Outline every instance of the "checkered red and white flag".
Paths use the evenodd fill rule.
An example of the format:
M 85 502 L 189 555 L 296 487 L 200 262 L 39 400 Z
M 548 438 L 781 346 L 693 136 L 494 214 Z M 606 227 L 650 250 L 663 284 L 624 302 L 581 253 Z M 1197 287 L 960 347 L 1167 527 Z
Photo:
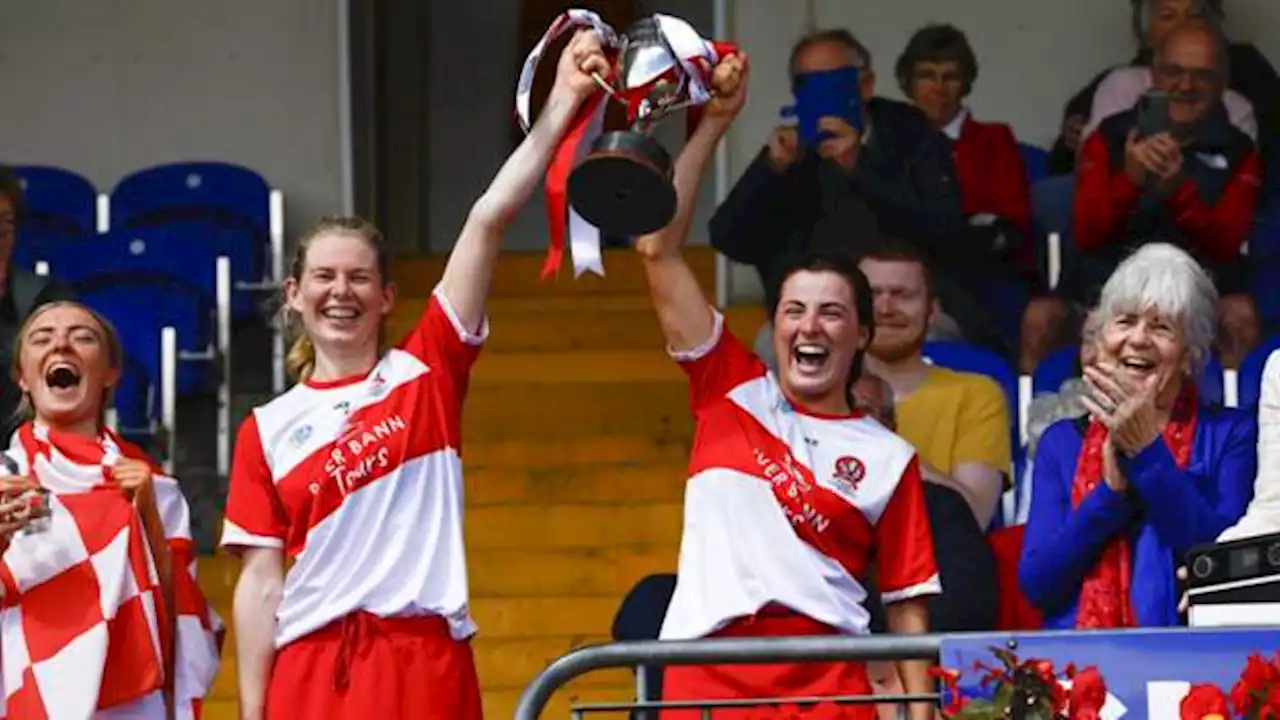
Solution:
M 157 694 L 165 682 L 161 647 L 173 640 L 175 656 L 175 702 L 177 718 L 199 718 L 202 699 L 210 687 L 218 668 L 223 627 L 196 584 L 194 547 L 190 534 L 188 507 L 177 482 L 152 465 L 157 504 L 173 564 L 177 640 L 167 637 L 166 609 L 140 513 L 110 479 L 110 468 L 120 457 L 151 460 L 138 448 L 109 433 L 95 440 L 66 435 L 27 423 L 15 435 L 7 453 L 18 466 L 18 473 L 34 478 L 51 491 L 51 521 L 48 531 L 14 539 L 0 561 L 4 597 L 0 607 L 0 666 L 4 692 L 0 715 L 8 720 L 87 720 L 104 709 L 140 710 L 136 717 L 151 717 L 144 707 L 158 707 L 163 718 L 163 701 Z

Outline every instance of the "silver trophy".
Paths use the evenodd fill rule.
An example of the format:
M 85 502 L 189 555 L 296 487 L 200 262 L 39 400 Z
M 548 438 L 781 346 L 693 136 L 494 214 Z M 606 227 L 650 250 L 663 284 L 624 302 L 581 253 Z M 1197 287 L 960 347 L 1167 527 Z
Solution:
M 630 127 L 602 133 L 570 175 L 567 189 L 570 202 L 577 213 L 606 234 L 616 236 L 634 236 L 653 232 L 666 226 L 674 216 L 677 197 L 672 180 L 673 162 L 667 150 L 651 136 L 654 125 L 678 110 L 698 103 L 690 95 L 691 79 L 655 15 L 634 22 L 620 38 L 618 60 L 610 78 L 595 77 L 612 100 L 627 106 Z

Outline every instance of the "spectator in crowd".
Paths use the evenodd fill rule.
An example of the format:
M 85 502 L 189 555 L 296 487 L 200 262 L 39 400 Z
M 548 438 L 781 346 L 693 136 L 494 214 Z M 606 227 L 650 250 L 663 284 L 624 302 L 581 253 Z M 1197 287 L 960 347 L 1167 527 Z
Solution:
M 1257 477 L 1254 484 L 1254 497 L 1242 519 L 1222 533 L 1218 540 L 1225 541 L 1272 533 L 1280 532 L 1280 349 L 1271 353 L 1264 368 L 1258 409 Z
M 1094 91 L 1089 118 L 1082 132 L 1082 137 L 1086 138 L 1107 118 L 1134 108 L 1143 94 L 1153 87 L 1152 59 L 1148 56 L 1144 62 L 1112 69 L 1103 78 Z M 1162 0 L 1143 0 L 1148 8 L 1145 29 L 1145 48 L 1158 48 L 1171 31 L 1185 25 L 1206 24 L 1216 28 L 1220 26 L 1222 19 L 1220 12 L 1203 3 Z M 1230 122 L 1256 142 L 1258 138 L 1258 128 L 1253 103 L 1229 87 L 1224 91 L 1222 101 Z
M 934 632 L 953 632 L 994 630 L 996 626 L 997 598 L 995 562 L 985 536 L 963 496 L 951 487 L 931 481 L 925 477 L 924 498 L 934 539 L 934 551 L 944 592 L 929 601 L 930 630 Z M 892 387 L 882 378 L 864 371 L 851 386 L 853 405 L 889 429 L 897 431 Z M 873 662 L 868 664 L 869 675 L 878 694 L 899 694 L 905 691 L 892 662 Z M 871 615 L 871 632 L 885 632 L 886 625 L 878 591 L 868 586 L 868 609 Z M 897 718 L 898 705 L 881 704 L 877 709 L 882 718 Z
M 709 222 L 712 246 L 736 261 L 754 266 L 761 277 L 769 316 L 776 306 L 780 271 L 786 259 L 803 250 L 816 237 L 811 231 L 822 219 L 848 212 L 851 218 L 846 224 L 835 223 L 820 250 L 856 253 L 866 248 L 857 245 L 877 235 L 864 232 L 866 208 L 880 230 L 902 237 L 919 246 L 950 273 L 938 285 L 948 311 L 971 340 L 1003 349 L 1004 340 L 984 309 L 969 298 L 967 291 L 981 284 L 966 273 L 976 256 L 986 258 L 990 253 L 970 242 L 948 144 L 920 111 L 904 103 L 876 97 L 872 59 L 865 47 L 846 30 L 821 30 L 804 37 L 793 48 L 789 69 L 794 87 L 810 74 L 847 67 L 858 67 L 865 129 L 861 134 L 842 118 L 826 117 L 821 123 L 828 136 L 815 148 L 801 147 L 795 126 L 778 126 Z
M 38 276 L 24 268 L 13 265 L 12 258 L 17 239 L 17 232 L 24 212 L 23 193 L 16 173 L 9 167 L 0 165 L 0 367 L 11 366 L 17 330 L 33 309 L 48 302 L 72 299 L 72 294 L 68 288 L 48 277 Z M 0 429 L 7 438 L 16 427 L 14 414 L 23 395 L 13 380 L 6 374 L 0 382 Z
M 1046 627 L 1063 629 L 1174 625 L 1179 621 L 1173 567 L 1191 546 L 1212 540 L 1242 515 L 1254 489 L 1256 422 L 1245 412 L 1201 405 L 1193 378 L 1206 362 L 1213 339 L 1217 296 L 1209 276 L 1190 255 L 1172 245 L 1150 243 L 1120 264 L 1104 287 L 1097 312 L 1100 324 L 1096 363 L 1084 370 L 1091 392 L 1084 401 L 1089 417 L 1057 421 L 1041 437 L 1036 457 L 1033 496 L 1019 569 L 1019 587 L 1044 614 Z
M 1205 25 L 1183 25 L 1165 35 L 1155 61 L 1155 88 L 1169 93 L 1167 130 L 1143 138 L 1139 134 L 1137 109 L 1110 117 L 1085 141 L 1075 195 L 1075 242 L 1088 257 L 1091 268 L 1083 271 L 1081 291 L 1087 298 L 1126 253 L 1146 241 L 1165 240 L 1186 247 L 1213 272 L 1222 300 L 1220 304 L 1222 328 L 1231 334 L 1219 339 L 1225 365 L 1233 367 L 1258 340 L 1260 320 L 1247 291 L 1246 264 L 1240 252 L 1252 226 L 1262 180 L 1261 158 L 1247 137 L 1228 123 L 1221 101 L 1225 73 L 1222 36 Z
M 970 221 L 992 226 L 999 224 L 1001 232 L 1016 232 L 1019 237 L 1008 242 L 1019 249 L 1013 254 L 1028 270 L 1032 269 L 1028 245 L 1021 240 L 1030 235 L 1031 209 L 1026 172 L 1014 134 L 1008 124 L 977 121 L 964 103 L 979 75 L 977 58 L 964 33 L 950 25 L 928 25 L 914 33 L 898 60 L 895 68 L 899 85 L 906 97 L 928 117 L 933 127 L 950 141 L 952 157 L 958 179 L 963 213 Z
M 782 268 L 773 340 L 780 371 L 775 375 L 725 328 L 724 318 L 708 303 L 682 255 L 701 181 L 714 149 L 746 101 L 746 59 L 730 56 L 717 65 L 714 82 L 719 90 L 675 162 L 677 210 L 670 226 L 637 240 L 657 314 L 672 355 L 688 375 L 696 426 L 684 507 L 685 518 L 676 588 L 660 634 L 663 640 L 755 636 L 855 635 L 868 632 L 865 580 L 874 560 L 890 629 L 901 634 L 928 631 L 927 598 L 940 590 L 915 450 L 878 423 L 853 412 L 849 390 L 861 370 L 863 353 L 874 331 L 870 289 L 855 263 L 847 255 L 806 253 Z M 863 662 L 828 662 L 797 664 L 670 666 L 664 670 L 663 697 L 667 701 L 868 694 L 872 688 Z M 905 661 L 898 666 L 909 692 L 929 692 L 928 663 Z M 924 702 L 910 707 L 913 720 L 932 719 L 935 708 Z M 758 715 L 760 710 L 724 709 L 716 712 L 727 720 Z M 873 707 L 844 709 L 844 716 L 861 720 L 874 717 Z M 663 711 L 670 719 L 699 717 L 699 710 Z
M 1039 292 L 1034 253 L 1030 242 L 1032 215 L 1027 174 L 1015 136 L 1007 124 L 977 122 L 963 101 L 971 93 L 978 74 L 978 60 L 965 35 L 952 25 L 927 25 L 913 35 L 896 64 L 896 76 L 904 95 L 929 118 L 934 128 L 949 140 L 959 184 L 963 212 L 970 226 L 965 231 L 976 246 L 992 248 L 983 281 L 966 285 L 1003 335 L 1014 337 L 1019 332 L 1021 309 L 1032 294 Z
M 1280 119 L 1280 75 L 1256 47 L 1247 43 L 1233 43 L 1227 48 L 1228 64 L 1231 68 L 1230 87 L 1253 106 L 1259 136 L 1264 142 L 1280 133 L 1276 124 Z M 1139 44 L 1139 53 L 1130 61 L 1129 66 L 1146 67 L 1151 65 L 1155 52 L 1166 34 L 1184 23 L 1209 21 L 1219 25 L 1225 16 L 1222 0 L 1131 0 L 1134 34 Z M 1064 111 L 1063 130 L 1051 153 L 1051 166 L 1054 174 L 1071 173 L 1074 169 L 1083 132 L 1092 114 L 1099 123 L 1103 118 L 1094 113 L 1095 96 L 1100 86 L 1114 69 L 1110 68 L 1096 76 L 1070 99 Z
M 924 259 L 912 246 L 890 240 L 865 255 L 859 265 L 871 283 L 877 332 L 868 350 L 867 369 L 886 380 L 893 389 L 898 432 L 918 449 L 924 478 L 955 489 L 968 502 L 979 527 L 987 527 L 993 517 L 1010 465 L 1010 421 L 1007 400 L 996 382 L 982 375 L 957 372 L 925 363 L 923 352 L 926 329 L 939 304 L 932 290 L 932 277 Z

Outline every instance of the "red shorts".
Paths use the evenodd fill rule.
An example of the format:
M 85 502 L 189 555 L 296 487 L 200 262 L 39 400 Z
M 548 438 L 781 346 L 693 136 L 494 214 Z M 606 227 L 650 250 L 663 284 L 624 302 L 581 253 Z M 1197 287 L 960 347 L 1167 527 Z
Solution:
M 277 655 L 268 687 L 265 716 L 267 720 L 292 720 L 300 718 L 365 719 L 479 720 L 483 717 L 478 682 L 470 643 L 451 638 L 446 620 L 437 616 L 405 618 L 381 618 L 365 612 L 352 613 L 283 647 Z
M 745 665 L 672 666 L 665 668 L 663 679 L 663 702 L 722 699 L 809 697 L 874 694 L 864 664 L 857 662 L 817 662 L 777 664 Z M 838 634 L 839 630 L 779 607 L 766 607 L 753 616 L 737 620 L 709 637 L 774 637 L 828 635 Z M 838 705 L 826 703 L 815 706 L 752 707 L 740 709 L 715 709 L 712 716 L 718 720 L 755 720 L 766 718 L 785 720 L 800 718 L 807 720 L 876 720 L 875 705 Z M 661 720 L 697 720 L 702 717 L 700 709 L 662 711 Z

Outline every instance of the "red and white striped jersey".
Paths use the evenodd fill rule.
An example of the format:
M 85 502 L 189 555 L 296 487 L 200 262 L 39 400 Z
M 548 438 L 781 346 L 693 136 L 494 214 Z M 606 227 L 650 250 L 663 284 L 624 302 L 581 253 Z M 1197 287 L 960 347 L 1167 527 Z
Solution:
M 462 326 L 445 296 L 437 288 L 413 332 L 397 348 L 387 351 L 367 375 L 326 383 L 304 381 L 253 412 L 239 429 L 221 544 L 229 548 L 280 548 L 292 559 L 277 616 L 276 646 L 284 645 L 356 610 L 384 617 L 433 614 L 445 617 L 455 638 L 466 638 L 476 631 L 468 610 L 468 589 L 463 540 L 463 489 L 461 457 L 461 414 L 470 371 L 488 331 L 487 320 L 475 336 Z
M 723 327 L 723 317 L 717 312 L 713 336 L 702 347 L 673 355 L 689 376 L 696 427 L 686 490 L 677 586 L 661 631 L 661 639 L 701 638 L 773 602 L 850 634 L 867 633 L 869 616 L 863 605 L 867 594 L 862 582 L 875 558 L 878 585 L 885 603 L 941 592 L 915 451 L 908 443 L 873 420 L 858 415 L 838 416 L 820 415 L 792 405 L 762 363 Z
M 4 593 L 0 619 L 4 697 L 0 718 L 164 717 L 165 707 L 160 691 L 164 676 L 160 651 L 162 620 L 175 610 L 165 607 L 140 514 L 110 479 L 110 466 L 123 457 L 151 462 L 157 507 L 174 567 L 173 581 L 176 610 L 175 670 L 176 718 L 198 718 L 203 700 L 218 671 L 222 623 L 208 605 L 196 581 L 195 550 L 190 533 L 188 506 L 177 482 L 164 474 L 141 449 L 107 432 L 97 438 L 83 438 L 27 423 L 16 432 L 6 453 L 17 465 L 17 474 L 33 478 L 52 492 L 49 530 L 13 539 L 0 564 Z

